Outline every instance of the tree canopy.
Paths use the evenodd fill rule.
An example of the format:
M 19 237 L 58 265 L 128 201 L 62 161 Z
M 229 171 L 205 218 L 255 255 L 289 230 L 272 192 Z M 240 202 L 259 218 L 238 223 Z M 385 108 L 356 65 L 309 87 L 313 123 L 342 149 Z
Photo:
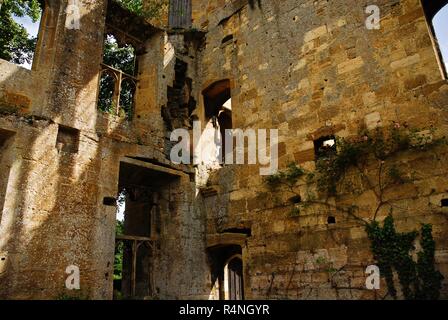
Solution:
M 105 38 L 103 58 L 103 63 L 109 66 L 119 70 L 129 75 L 134 76 L 136 71 L 136 56 L 135 49 L 130 45 L 120 46 L 112 35 L 107 35 Z M 116 80 L 112 74 L 104 72 L 100 80 L 100 88 L 98 104 L 100 110 L 104 112 L 115 113 L 117 106 L 114 105 L 113 96 L 115 89 L 115 82 Z M 123 81 L 121 86 L 120 95 L 120 108 L 129 118 L 132 117 L 133 101 L 134 100 L 135 84 L 129 81 Z
M 32 62 L 34 52 L 37 40 L 35 37 L 31 37 L 25 28 L 15 21 L 15 17 L 22 17 L 26 16 L 30 17 L 33 22 L 37 22 L 39 20 L 42 13 L 42 8 L 40 2 L 37 0 L 4 0 L 0 10 L 0 58 L 12 62 L 20 64 Z
M 168 0 L 155 0 L 149 1 L 143 5 L 143 0 L 115 0 L 118 2 L 124 7 L 130 11 L 138 15 L 142 16 L 146 18 L 158 18 L 162 14 L 163 8 L 168 5 Z

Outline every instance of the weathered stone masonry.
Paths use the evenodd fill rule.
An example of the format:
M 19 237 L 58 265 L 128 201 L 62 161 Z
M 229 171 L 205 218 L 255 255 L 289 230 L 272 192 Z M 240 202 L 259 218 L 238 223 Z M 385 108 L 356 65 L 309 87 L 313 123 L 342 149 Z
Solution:
M 138 58 L 139 68 L 134 117 L 130 121 L 97 111 L 98 81 L 106 23 L 114 23 L 107 0 L 80 0 L 82 11 L 81 30 L 66 30 L 66 1 L 47 0 L 32 71 L 4 61 L 0 64 L 0 299 L 56 299 L 72 293 L 65 290 L 66 266 L 78 265 L 81 273 L 81 296 L 96 299 L 111 299 L 115 235 L 115 207 L 108 205 L 104 198 L 116 197 L 121 177 L 120 163 L 143 170 L 125 177 L 133 181 L 147 173 L 149 178 L 139 183 L 158 188 L 166 201 L 161 204 L 157 239 L 151 265 L 154 282 L 152 297 L 205 299 L 218 297 L 224 289 L 216 287 L 220 267 L 229 257 L 238 256 L 243 260 L 244 297 L 259 299 L 373 299 L 385 293 L 365 290 L 365 267 L 374 263 L 364 229 L 336 212 L 310 210 L 297 217 L 288 216 L 289 207 L 284 195 L 266 191 L 257 166 L 226 166 L 216 169 L 171 164 L 168 158 L 170 130 L 189 125 L 194 118 L 207 123 L 203 91 L 218 81 L 228 80 L 232 102 L 232 124 L 234 128 L 279 129 L 279 152 L 281 169 L 293 160 L 311 171 L 315 165 L 314 141 L 329 134 L 345 137 L 356 135 L 360 126 L 371 128 L 394 121 L 421 128 L 433 127 L 443 134 L 447 133 L 448 84 L 442 75 L 421 4 L 419 0 L 333 1 L 290 0 L 236 1 L 192 0 L 192 27 L 184 30 L 150 26 L 142 22 L 126 31 L 142 38 L 145 50 Z M 406 154 L 399 159 L 403 166 L 416 172 L 417 180 L 393 191 L 390 197 L 399 198 L 404 210 L 394 213 L 399 231 L 413 230 L 424 222 L 433 224 L 437 267 L 448 279 L 447 212 L 440 202 L 448 197 L 447 151 L 444 147 L 420 155 Z M 381 30 L 366 30 L 364 7 L 377 4 L 382 10 Z M 372 205 L 372 194 L 365 193 L 358 197 L 345 196 L 341 201 L 367 207 Z M 327 263 L 342 271 L 330 280 Z M 445 279 L 442 297 L 447 298 L 447 283 Z M 331 215 L 337 223 L 328 224 Z
M 166 104 L 166 92 L 174 76 L 174 60 L 167 65 L 163 64 L 163 48 L 166 40 L 164 32 L 154 28 L 151 37 L 145 40 L 146 52 L 139 57 L 139 84 L 136 98 L 135 117 L 131 122 L 97 111 L 98 74 L 101 60 L 107 1 L 81 1 L 82 15 L 80 31 L 65 29 L 65 1 L 48 1 L 40 33 L 41 38 L 32 72 L 1 60 L 2 142 L 2 164 L 10 173 L 2 173 L 2 182 L 5 186 L 6 194 L 1 226 L 1 284 L 0 297 L 5 298 L 58 298 L 67 294 L 65 287 L 65 268 L 70 265 L 78 265 L 81 272 L 81 291 L 77 296 L 104 299 L 112 299 L 112 283 L 115 236 L 115 208 L 104 205 L 103 198 L 116 197 L 118 190 L 120 161 L 139 158 L 142 167 L 149 163 L 161 168 L 172 167 L 165 154 L 165 125 L 161 116 L 161 105 Z M 190 181 L 191 169 L 186 167 L 175 167 L 178 178 L 169 184 L 167 191 L 171 202 L 169 216 L 161 216 L 160 241 L 156 254 L 159 258 L 154 264 L 154 269 L 158 269 L 154 291 L 163 298 L 203 297 L 207 274 L 205 254 L 199 255 L 190 249 L 202 247 L 204 253 L 202 220 L 194 208 L 194 183 Z M 58 138 L 63 127 L 76 136 L 71 140 L 78 144 L 71 153 Z M 189 279 L 183 274 L 186 269 L 195 270 Z M 8 137 L 7 145 L 3 145 L 3 137 Z M 3 162 L 3 156 L 8 158 L 8 163 Z

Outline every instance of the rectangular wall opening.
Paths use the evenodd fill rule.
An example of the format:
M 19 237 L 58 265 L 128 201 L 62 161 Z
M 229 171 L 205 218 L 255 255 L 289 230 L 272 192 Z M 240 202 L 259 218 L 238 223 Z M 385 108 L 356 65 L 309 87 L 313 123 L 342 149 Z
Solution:
M 244 289 L 243 270 L 242 249 L 240 245 L 220 245 L 208 249 L 208 255 L 211 272 L 212 286 L 210 296 L 213 300 L 244 300 Z
M 77 153 L 79 148 L 79 142 L 80 134 L 79 130 L 73 128 L 62 126 L 60 124 L 58 131 L 56 146 L 58 150 L 63 152 L 70 153 Z
M 315 155 L 316 159 L 323 159 L 327 158 L 336 153 L 337 149 L 335 136 L 326 136 L 318 139 L 314 141 Z
M 154 298 L 157 294 L 154 284 L 154 258 L 156 253 L 158 240 L 161 232 L 161 223 L 162 215 L 168 214 L 170 209 L 169 186 L 178 177 L 149 167 L 153 166 L 137 160 L 130 160 L 120 163 L 119 188 L 115 249 L 114 280 L 114 299 L 139 299 Z

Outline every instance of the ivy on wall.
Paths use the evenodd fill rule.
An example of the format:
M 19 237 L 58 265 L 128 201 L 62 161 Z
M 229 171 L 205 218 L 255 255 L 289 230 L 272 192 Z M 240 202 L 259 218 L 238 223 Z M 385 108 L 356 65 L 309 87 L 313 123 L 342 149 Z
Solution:
M 385 219 L 383 227 L 375 220 L 367 226 L 366 230 L 371 243 L 371 250 L 377 263 L 382 275 L 386 280 L 389 294 L 395 299 L 397 296 L 397 291 L 395 287 L 393 270 L 397 273 L 403 296 L 408 300 L 418 299 L 435 300 L 439 298 L 439 293 L 442 286 L 443 277 L 440 272 L 436 270 L 434 265 L 435 261 L 434 255 L 435 249 L 435 243 L 432 234 L 432 226 L 428 224 L 424 224 L 421 229 L 421 237 L 420 242 L 422 249 L 418 254 L 418 260 L 414 261 L 411 254 L 416 249 L 414 244 L 420 234 L 416 231 L 405 233 L 399 233 L 396 231 L 393 217 L 390 215 Z
M 271 191 L 280 191 L 292 194 L 293 198 L 301 201 L 291 203 L 290 217 L 300 216 L 302 210 L 314 205 L 325 206 L 332 210 L 344 213 L 364 226 L 371 244 L 371 251 L 380 268 L 382 276 L 386 279 L 389 294 L 394 298 L 398 297 L 395 285 L 394 273 L 397 274 L 403 296 L 407 299 L 438 299 L 443 277 L 435 268 L 435 244 L 432 234 L 432 225 L 423 224 L 420 232 L 398 233 L 395 229 L 394 220 L 392 216 L 393 210 L 398 208 L 390 197 L 385 197 L 385 191 L 413 181 L 412 174 L 403 172 L 397 164 L 396 155 L 403 152 L 422 152 L 447 143 L 445 137 L 435 138 L 436 134 L 433 129 L 423 130 L 413 129 L 393 122 L 390 127 L 380 127 L 372 131 L 364 130 L 356 136 L 347 139 L 335 138 L 335 147 L 317 151 L 316 171 L 308 171 L 291 162 L 286 169 L 266 178 L 265 182 Z M 355 192 L 355 187 L 351 184 L 354 175 L 360 180 L 361 190 L 356 191 L 359 195 L 370 190 L 376 198 L 376 204 L 371 212 L 360 212 L 361 208 L 351 205 L 339 205 L 327 201 L 331 197 L 336 198 L 348 190 Z M 382 228 L 378 221 L 379 213 L 389 209 L 390 214 L 384 221 Z M 415 251 L 415 244 L 418 239 L 422 249 L 417 253 L 417 261 L 411 256 Z M 307 191 L 303 192 L 304 184 Z

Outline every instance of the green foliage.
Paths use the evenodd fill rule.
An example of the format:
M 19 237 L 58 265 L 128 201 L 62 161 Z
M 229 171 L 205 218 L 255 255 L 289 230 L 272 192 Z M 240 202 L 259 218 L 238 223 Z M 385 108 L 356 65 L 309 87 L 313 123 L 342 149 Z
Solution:
M 394 165 L 390 167 L 387 173 L 389 179 L 392 183 L 397 184 L 403 184 L 407 181 L 406 180 L 403 176 L 403 175 L 400 171 L 397 166 Z
M 289 217 L 293 218 L 295 217 L 299 217 L 301 212 L 300 213 L 300 209 L 299 207 L 295 205 L 294 207 L 293 205 L 293 207 L 289 213 Z
M 168 0 L 157 0 L 147 1 L 144 6 L 142 0 L 115 0 L 119 3 L 125 8 L 134 13 L 140 16 L 151 19 L 152 18 L 159 18 L 162 14 L 164 9 L 168 4 Z
M 20 17 L 29 16 L 33 22 L 37 22 L 42 14 L 42 9 L 38 0 L 4 0 L 0 10 L 0 58 L 18 64 L 31 63 L 33 58 L 35 48 L 37 42 L 37 38 L 30 37 L 28 33 L 24 27 L 14 21 L 14 16 Z
M 124 246 L 123 242 L 118 242 L 120 243 L 116 246 L 114 264 L 114 280 L 118 280 L 122 279 L 122 272 L 123 260 Z M 116 223 L 116 235 L 123 235 L 124 231 L 124 223 L 121 221 L 117 220 Z
M 127 44 L 120 46 L 114 37 L 109 34 L 105 39 L 104 45 L 103 62 L 107 65 L 119 70 L 125 73 L 130 75 L 134 75 L 135 71 L 135 59 L 136 55 L 135 50 L 131 45 Z
M 134 107 L 134 97 L 136 90 L 136 86 L 134 82 L 130 80 L 126 80 L 122 82 L 120 94 L 120 112 L 119 116 L 122 117 L 126 117 L 127 119 L 131 119 L 133 115 Z
M 320 265 L 327 264 L 328 262 L 326 258 L 321 256 L 319 256 L 316 260 L 316 264 Z
M 298 166 L 294 163 L 290 163 L 287 168 L 283 171 L 279 171 L 277 174 L 265 177 L 265 182 L 271 190 L 275 190 L 281 187 L 282 185 L 288 187 L 291 191 L 300 179 L 306 175 L 306 171 L 302 168 Z M 299 217 L 301 212 L 299 203 L 302 201 L 300 195 L 296 194 L 296 196 L 291 199 L 292 207 L 288 215 L 290 218 Z
M 440 295 L 441 284 L 443 279 L 442 275 L 439 271 L 435 270 L 435 259 L 434 255 L 435 251 L 435 242 L 432 235 L 432 226 L 427 224 L 422 226 L 421 237 L 421 241 L 422 251 L 418 253 L 417 271 L 418 275 L 421 280 L 420 285 L 420 291 L 417 298 L 429 300 L 437 300 Z
M 337 188 L 346 175 L 347 171 L 352 168 L 364 169 L 369 161 L 374 160 L 380 164 L 378 170 L 379 180 L 383 179 L 383 170 L 385 169 L 387 181 L 379 181 L 380 188 L 396 184 L 402 184 L 408 181 L 396 165 L 386 163 L 386 160 L 400 152 L 414 150 L 426 150 L 446 142 L 445 137 L 433 139 L 434 130 L 429 130 L 429 134 L 424 134 L 393 122 L 390 127 L 376 129 L 370 132 L 366 131 L 361 133 L 358 137 L 347 139 L 336 137 L 335 142 L 337 150 L 323 153 L 316 161 L 316 172 L 308 172 L 293 162 L 288 165 L 287 169 L 265 178 L 266 185 L 273 190 L 277 189 L 281 186 L 288 186 L 291 192 L 300 179 L 305 177 L 308 185 L 316 182 L 318 191 L 334 197 L 337 193 Z
M 79 301 L 88 300 L 90 299 L 86 296 L 79 294 L 71 295 L 63 293 L 64 294 L 59 295 L 56 299 L 56 300 L 67 301 Z
M 290 186 L 294 186 L 300 178 L 305 175 L 305 170 L 301 168 L 294 163 L 290 163 L 285 171 L 281 171 L 276 174 L 265 177 L 265 183 L 273 189 L 278 188 L 281 184 L 285 183 Z
M 433 139 L 433 130 L 427 135 L 420 134 L 417 130 L 413 130 L 394 122 L 391 126 L 363 132 L 358 137 L 350 139 L 336 138 L 336 147 L 337 151 L 317 160 L 316 165 L 318 176 L 318 190 L 334 196 L 337 192 L 337 185 L 343 178 L 349 168 L 362 166 L 370 159 L 374 159 L 382 163 L 399 152 L 411 150 L 425 150 L 440 144 L 446 142 L 446 138 Z M 405 182 L 399 170 L 395 167 L 390 167 L 388 173 L 393 183 L 403 183 Z
M 108 113 L 112 113 L 116 112 L 116 105 L 113 98 L 114 98 L 115 82 L 116 81 L 114 76 L 108 73 L 103 73 L 101 77 L 99 87 L 98 108 L 102 111 Z
M 376 220 L 367 225 L 366 230 L 371 243 L 371 249 L 381 271 L 381 275 L 386 279 L 389 293 L 392 297 L 397 298 L 397 291 L 395 287 L 393 272 L 396 271 L 398 278 L 404 297 L 409 300 L 416 299 L 438 299 L 441 286 L 441 281 L 443 278 L 439 272 L 435 270 L 434 259 L 435 244 L 432 235 L 432 230 L 430 225 L 423 225 L 422 230 L 421 242 L 423 251 L 418 253 L 418 262 L 413 261 L 411 254 L 415 249 L 414 243 L 420 233 L 416 231 L 405 233 L 399 233 L 396 231 L 393 217 L 389 215 L 385 220 L 382 228 Z
M 401 234 L 396 232 L 392 216 L 389 216 L 385 219 L 383 229 L 376 220 L 368 225 L 366 229 L 369 238 L 371 242 L 371 249 L 374 256 L 377 261 L 382 274 L 386 279 L 387 286 L 390 294 L 395 298 L 397 294 L 393 278 L 393 269 L 397 271 L 400 283 L 403 288 L 403 293 L 406 299 L 413 299 L 412 293 L 417 289 L 417 276 L 414 263 L 409 253 L 415 249 L 414 242 L 418 235 L 418 232 L 405 233 Z
M 136 55 L 135 50 L 132 46 L 127 44 L 123 46 L 119 45 L 113 36 L 107 36 L 104 44 L 103 63 L 132 76 L 136 73 Z M 100 86 L 98 102 L 98 106 L 101 111 L 109 113 L 115 113 L 117 109 L 114 100 L 115 81 L 117 81 L 111 72 L 104 72 L 100 80 Z M 120 93 L 120 112 L 124 113 L 119 115 L 123 116 L 132 117 L 135 89 L 135 85 L 131 80 L 127 79 L 122 82 Z
M 320 191 L 325 191 L 330 194 L 335 194 L 337 184 L 344 175 L 349 167 L 356 166 L 358 162 L 365 153 L 367 143 L 362 141 L 359 143 L 351 143 L 341 138 L 337 138 L 336 143 L 337 153 L 329 153 L 327 157 L 319 158 L 316 162 L 316 167 L 318 174 L 318 187 Z
M 265 183 L 273 190 L 278 190 L 281 186 L 286 187 L 286 191 L 294 194 L 301 199 L 300 194 L 295 191 L 298 182 L 303 176 L 308 187 L 316 182 L 319 191 L 327 196 L 336 195 L 339 187 L 349 169 L 359 170 L 363 185 L 374 192 L 378 201 L 376 210 L 372 214 L 372 218 L 369 222 L 356 215 L 358 208 L 352 205 L 342 207 L 323 201 L 318 201 L 316 196 L 308 191 L 306 200 L 299 205 L 295 204 L 289 216 L 298 216 L 301 209 L 313 204 L 323 205 L 342 212 L 364 224 L 371 244 L 371 250 L 386 281 L 390 295 L 396 299 L 397 295 L 394 279 L 394 273 L 398 274 L 398 280 L 405 299 L 438 299 L 443 277 L 436 269 L 434 256 L 435 248 L 431 225 L 423 225 L 420 234 L 421 251 L 417 253 L 417 262 L 412 258 L 415 248 L 414 244 L 419 236 L 419 232 L 398 233 L 395 229 L 393 217 L 389 215 L 385 220 L 382 228 L 376 220 L 377 214 L 384 204 L 390 205 L 392 211 L 391 200 L 384 201 L 383 194 L 384 190 L 394 185 L 406 183 L 410 179 L 405 176 L 390 158 L 401 152 L 427 150 L 436 146 L 447 143 L 445 137 L 439 138 L 434 138 L 434 130 L 419 131 L 394 123 L 390 127 L 377 129 L 370 132 L 364 132 L 358 137 L 350 139 L 336 138 L 336 151 L 322 153 L 316 163 L 316 172 L 308 172 L 294 164 L 289 164 L 287 169 L 265 179 Z M 367 169 L 372 170 L 375 162 L 378 181 L 374 183 L 365 173 Z
M 124 222 L 119 220 L 117 220 L 116 223 L 116 235 L 123 235 L 124 233 Z

